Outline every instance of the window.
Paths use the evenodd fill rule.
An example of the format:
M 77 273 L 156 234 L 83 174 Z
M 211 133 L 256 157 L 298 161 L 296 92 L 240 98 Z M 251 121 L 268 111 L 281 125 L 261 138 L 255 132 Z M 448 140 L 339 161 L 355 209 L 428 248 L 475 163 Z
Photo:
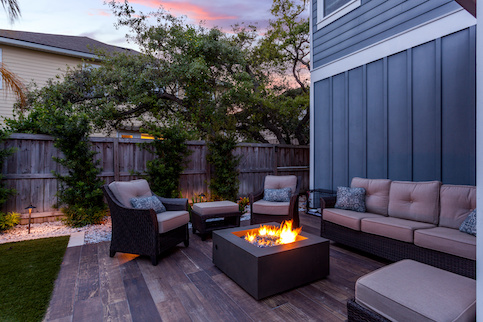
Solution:
M 361 0 L 318 0 L 317 5 L 317 27 L 321 28 L 327 25 L 355 9 L 361 5 Z

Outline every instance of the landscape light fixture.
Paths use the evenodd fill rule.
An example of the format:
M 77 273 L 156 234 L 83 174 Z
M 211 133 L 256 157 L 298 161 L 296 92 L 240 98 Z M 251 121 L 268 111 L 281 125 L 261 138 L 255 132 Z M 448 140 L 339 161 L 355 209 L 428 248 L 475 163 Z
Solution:
M 31 219 L 31 215 L 32 209 L 37 208 L 31 204 L 26 208 L 24 209 L 28 209 L 29 213 L 28 226 L 28 234 L 30 234 Z

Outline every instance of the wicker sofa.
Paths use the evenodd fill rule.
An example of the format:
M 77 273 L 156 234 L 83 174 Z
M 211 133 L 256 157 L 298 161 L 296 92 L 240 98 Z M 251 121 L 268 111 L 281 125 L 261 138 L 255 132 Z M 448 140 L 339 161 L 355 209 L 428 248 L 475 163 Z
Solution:
M 459 227 L 466 217 L 476 206 L 476 186 L 442 185 L 439 181 L 423 182 L 415 182 L 393 181 L 385 179 L 366 179 L 355 177 L 351 183 L 351 187 L 360 187 L 366 190 L 365 200 L 366 212 L 359 212 L 334 208 L 325 208 L 321 199 L 322 214 L 321 227 L 321 236 L 362 251 L 367 252 L 391 261 L 398 261 L 404 259 L 411 259 L 472 278 L 476 278 L 476 237 L 459 231 Z

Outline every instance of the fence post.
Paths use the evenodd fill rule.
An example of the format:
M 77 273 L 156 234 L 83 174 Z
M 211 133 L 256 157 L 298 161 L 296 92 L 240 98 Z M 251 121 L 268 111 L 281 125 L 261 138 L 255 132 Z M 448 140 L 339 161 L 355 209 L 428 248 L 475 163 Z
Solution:
M 113 143 L 113 159 L 114 165 L 113 163 L 114 175 L 114 181 L 119 181 L 120 179 L 120 173 L 119 154 L 119 138 L 115 137 Z
M 274 175 L 278 175 L 278 146 L 274 145 L 273 148 L 273 171 Z

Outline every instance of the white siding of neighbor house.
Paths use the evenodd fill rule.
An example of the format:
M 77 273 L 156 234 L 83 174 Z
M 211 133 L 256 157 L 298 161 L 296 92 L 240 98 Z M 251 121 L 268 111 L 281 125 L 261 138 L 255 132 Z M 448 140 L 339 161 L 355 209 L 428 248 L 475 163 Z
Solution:
M 22 48 L 4 45 L 0 45 L 1 53 L 1 60 L 7 68 L 16 74 L 24 83 L 28 87 L 33 81 L 40 87 L 44 86 L 48 79 L 54 78 L 58 75 L 62 75 L 66 70 L 68 65 L 72 67 L 82 63 L 82 59 L 73 57 L 54 54 Z M 11 117 L 13 114 L 13 105 L 16 99 L 13 93 L 6 91 L 4 85 L 0 90 L 0 116 L 5 117 Z

